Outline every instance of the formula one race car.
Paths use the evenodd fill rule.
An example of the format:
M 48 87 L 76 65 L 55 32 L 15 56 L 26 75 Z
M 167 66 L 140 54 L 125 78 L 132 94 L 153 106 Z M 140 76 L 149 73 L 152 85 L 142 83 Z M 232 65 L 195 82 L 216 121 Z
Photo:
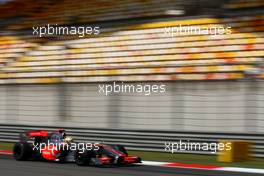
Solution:
M 81 143 L 73 142 L 72 138 L 66 135 L 65 130 L 61 130 L 55 131 L 50 134 L 44 130 L 32 130 L 25 133 L 21 133 L 19 142 L 14 145 L 13 151 L 13 155 L 15 159 L 19 161 L 24 160 L 35 159 L 52 161 L 56 161 L 61 163 L 66 162 L 74 162 L 78 165 L 89 165 L 100 166 L 110 164 L 119 165 L 123 165 L 137 163 L 141 163 L 141 158 L 136 156 L 129 156 L 124 146 L 120 145 L 109 145 L 97 143 Z

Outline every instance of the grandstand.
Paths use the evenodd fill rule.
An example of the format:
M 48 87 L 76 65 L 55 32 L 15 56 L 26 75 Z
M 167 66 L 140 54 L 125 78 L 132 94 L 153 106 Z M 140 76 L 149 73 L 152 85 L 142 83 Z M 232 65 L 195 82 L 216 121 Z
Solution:
M 244 78 L 246 72 L 255 68 L 258 63 L 262 61 L 264 45 L 262 32 L 264 28 L 263 15 L 256 16 L 238 17 L 233 19 L 227 18 L 220 19 L 214 18 L 204 18 L 192 20 L 186 20 L 148 23 L 140 25 L 125 26 L 120 32 L 114 29 L 103 36 L 90 38 L 70 39 L 59 41 L 49 41 L 42 45 L 34 43 L 24 42 L 27 44 L 17 45 L 24 40 L 14 37 L 12 41 L 6 40 L 3 36 L 2 50 L 5 54 L 1 56 L 3 62 L 8 62 L 6 66 L 2 69 L 3 73 L 2 82 L 25 83 L 42 83 L 43 77 L 56 81 L 75 82 L 114 81 L 140 81 L 144 80 L 148 81 L 159 80 L 207 80 L 230 79 L 239 79 Z M 186 35 L 174 37 L 165 34 L 164 28 L 168 26 L 177 26 L 180 24 L 186 24 L 198 26 L 208 26 L 216 24 L 232 27 L 232 35 L 194 35 L 190 36 Z M 153 74 L 161 75 L 156 77 L 150 76 Z M 26 45 L 34 45 L 33 49 Z
M 4 87 L 3 96 L 7 97 L 18 90 L 20 103 L 27 104 L 28 109 L 33 108 L 37 100 L 29 98 L 32 92 L 44 92 L 41 98 L 55 96 L 61 93 L 56 89 L 57 85 L 68 85 L 70 90 L 62 90 L 62 96 L 69 95 L 73 105 L 65 112 L 56 112 L 69 107 L 52 107 L 52 112 L 43 115 L 45 107 L 40 108 L 33 112 L 27 112 L 21 109 L 10 114 L 18 115 L 21 123 L 42 121 L 47 116 L 59 117 L 51 123 L 64 120 L 62 124 L 91 125 L 95 124 L 104 127 L 137 128 L 156 129 L 169 129 L 180 128 L 184 130 L 211 131 L 252 131 L 263 132 L 264 128 L 261 118 L 262 111 L 256 112 L 256 116 L 248 119 L 253 124 L 245 125 L 244 117 L 251 113 L 252 106 L 247 106 L 248 100 L 247 94 L 251 92 L 248 87 L 248 82 L 257 84 L 256 95 L 263 90 L 263 84 L 258 82 L 264 77 L 262 66 L 264 54 L 264 14 L 254 10 L 263 6 L 263 1 L 259 0 L 252 1 L 248 0 L 226 1 L 218 6 L 221 10 L 222 15 L 202 13 L 191 17 L 187 12 L 193 1 L 166 0 L 161 4 L 158 0 L 90 1 L 77 1 L 63 0 L 51 1 L 15 0 L 0 6 L 1 11 L 6 12 L 0 15 L 1 21 L 5 25 L 0 33 L 0 84 Z M 83 90 L 96 91 L 97 83 L 105 83 L 114 81 L 154 83 L 158 81 L 167 83 L 169 87 L 169 92 L 161 98 L 165 103 L 155 110 L 157 97 L 143 98 L 138 95 L 134 98 L 128 95 L 113 96 L 119 100 L 114 100 L 110 97 L 103 99 L 95 93 L 80 93 Z M 47 24 L 56 25 L 105 25 L 101 35 L 81 38 L 77 36 L 53 36 L 40 38 L 31 34 L 32 26 L 42 26 Z M 199 34 L 191 35 L 169 36 L 164 32 L 166 27 L 176 27 L 180 25 L 206 27 L 212 26 L 231 27 L 232 31 L 231 35 L 209 35 Z M 212 102 L 217 106 L 224 108 L 229 111 L 226 115 L 222 110 L 209 109 Z M 185 90 L 191 93 L 191 98 L 178 96 Z M 120 107 L 115 109 L 102 101 L 117 103 Z M 76 99 L 83 96 L 88 96 L 84 101 L 88 105 L 83 105 Z M 30 113 L 41 116 L 40 120 L 33 121 Z M 235 100 L 231 100 L 230 104 L 221 99 L 234 96 Z M 54 98 L 49 106 L 57 106 L 59 100 Z M 5 93 L 13 83 L 19 87 L 12 87 L 12 93 Z M 252 109 L 258 109 L 264 105 L 256 101 L 256 105 Z M 233 17 L 228 13 L 235 8 L 237 14 Z M 91 120 L 92 116 L 102 118 L 97 122 Z M 103 105 L 101 111 L 92 104 Z M 131 108 L 123 105 L 124 101 L 129 102 Z M 184 105 L 178 105 L 177 101 L 186 101 Z M 3 118 L 2 122 L 11 123 L 9 119 Z M 195 98 L 195 93 L 200 96 L 201 101 Z M 133 122 L 130 117 L 139 117 Z M 36 106 L 46 106 L 45 102 Z M 15 102 L 14 93 L 11 105 Z M 235 102 L 239 106 L 230 106 Z M 137 100 L 142 107 L 137 107 Z M 196 112 L 191 110 L 200 107 Z M 115 120 L 113 116 L 121 117 Z M 176 94 L 180 99 L 175 100 Z M 2 111 L 3 117 L 7 113 Z M 242 98 L 244 103 L 239 103 Z M 148 127 L 143 126 L 148 122 Z M 73 96 L 79 91 L 79 95 Z M 250 81 L 241 82 L 246 79 Z

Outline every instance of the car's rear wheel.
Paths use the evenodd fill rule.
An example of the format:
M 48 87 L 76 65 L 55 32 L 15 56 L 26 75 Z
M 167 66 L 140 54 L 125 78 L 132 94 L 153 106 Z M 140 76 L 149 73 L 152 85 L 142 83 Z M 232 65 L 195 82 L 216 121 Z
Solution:
M 13 150 L 13 155 L 16 160 L 20 161 L 24 160 L 28 160 L 30 157 L 32 153 L 32 149 L 30 145 L 28 143 L 24 142 L 19 142 L 15 144 Z

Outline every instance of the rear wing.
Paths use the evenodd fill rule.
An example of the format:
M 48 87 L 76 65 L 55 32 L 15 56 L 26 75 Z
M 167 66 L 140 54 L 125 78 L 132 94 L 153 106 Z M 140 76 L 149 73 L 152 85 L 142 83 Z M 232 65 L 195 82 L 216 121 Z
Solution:
M 44 130 L 29 130 L 31 131 L 27 131 L 23 133 L 20 133 L 19 138 L 20 141 L 27 142 L 41 141 L 47 137 L 49 136 L 49 135 L 48 131 Z
M 43 137 L 44 138 L 49 136 L 49 135 L 48 131 L 44 130 L 32 130 L 27 132 L 26 131 L 26 136 L 30 138 L 39 137 Z

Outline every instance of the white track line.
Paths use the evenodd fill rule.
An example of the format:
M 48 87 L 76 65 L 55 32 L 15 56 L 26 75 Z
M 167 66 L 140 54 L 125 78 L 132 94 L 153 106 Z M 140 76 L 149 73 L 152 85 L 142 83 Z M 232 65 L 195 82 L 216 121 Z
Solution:
M 258 169 L 246 168 L 230 167 L 225 167 L 216 169 L 214 170 L 218 170 L 223 171 L 238 172 L 251 173 L 260 174 L 264 174 L 264 169 Z
M 264 174 L 264 169 L 258 169 L 248 168 L 232 167 L 220 167 L 218 168 L 206 168 L 203 170 L 214 170 L 221 171 L 234 172 L 251 173 L 260 174 Z M 172 164 L 174 163 L 164 162 L 148 161 L 142 161 L 141 165 L 153 166 L 168 167 L 173 167 L 175 166 L 171 166 L 167 166 L 167 164 Z M 189 169 L 204 169 L 202 168 L 196 168 L 195 166 L 193 167 L 189 167 Z M 176 166 L 175 167 L 180 168 L 187 168 L 185 167 Z

